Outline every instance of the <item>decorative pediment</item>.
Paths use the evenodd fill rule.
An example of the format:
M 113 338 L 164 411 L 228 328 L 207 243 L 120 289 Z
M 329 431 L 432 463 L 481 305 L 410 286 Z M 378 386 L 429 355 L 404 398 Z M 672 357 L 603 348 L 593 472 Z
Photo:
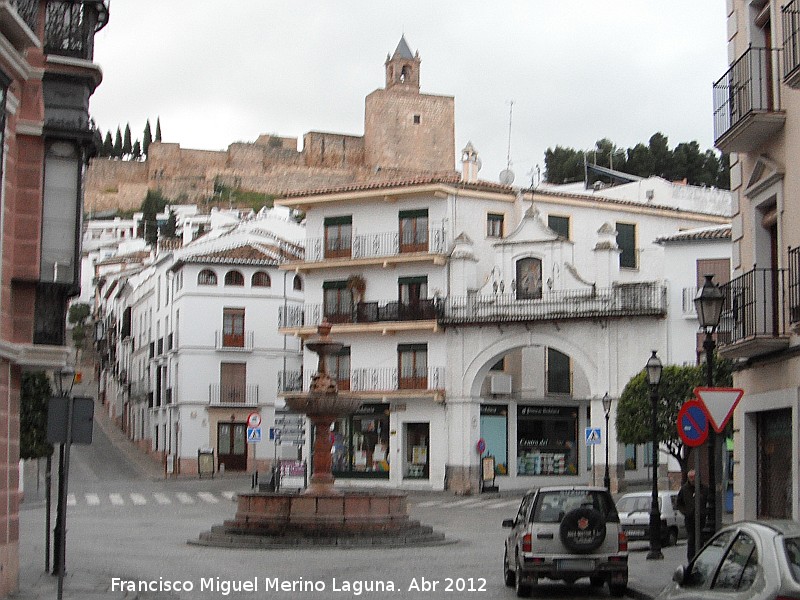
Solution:
M 518 227 L 509 235 L 502 240 L 495 243 L 494 246 L 498 247 L 510 245 L 550 242 L 558 240 L 559 238 L 558 234 L 547 226 L 542 219 L 538 210 L 535 206 L 531 206 L 526 211 Z
M 474 252 L 474 244 L 471 239 L 466 233 L 463 232 L 454 239 L 454 246 L 450 256 L 451 260 L 455 260 L 459 259 L 477 261 Z
M 776 162 L 765 155 L 761 155 L 757 159 L 749 179 L 744 193 L 747 197 L 752 199 L 782 180 L 784 176 L 784 168 Z

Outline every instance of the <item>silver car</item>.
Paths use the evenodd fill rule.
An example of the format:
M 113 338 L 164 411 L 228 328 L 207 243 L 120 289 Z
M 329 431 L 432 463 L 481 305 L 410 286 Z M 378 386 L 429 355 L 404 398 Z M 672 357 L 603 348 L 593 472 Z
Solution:
M 623 529 L 626 533 L 630 542 L 637 541 L 650 541 L 649 524 L 652 492 L 637 492 L 625 494 L 617 501 L 616 506 Z M 685 521 L 684 517 L 676 508 L 678 491 L 659 491 L 658 495 L 659 507 L 661 518 L 661 540 L 662 546 L 675 545 L 678 539 L 686 536 Z
M 587 576 L 594 587 L 607 584 L 612 595 L 621 596 L 626 592 L 628 577 L 627 539 L 620 526 L 619 518 L 611 496 L 605 488 L 586 486 L 560 486 L 542 488 L 527 493 L 522 500 L 516 518 L 503 521 L 503 526 L 512 528 L 505 544 L 503 567 L 505 584 L 516 588 L 517 597 L 527 596 L 540 579 L 562 580 L 571 583 Z
M 656 598 L 662 600 L 701 600 L 706 599 L 745 600 L 800 600 L 800 524 L 794 521 L 747 521 L 731 524 L 721 529 L 704 547 L 687 566 L 678 567 L 672 581 Z

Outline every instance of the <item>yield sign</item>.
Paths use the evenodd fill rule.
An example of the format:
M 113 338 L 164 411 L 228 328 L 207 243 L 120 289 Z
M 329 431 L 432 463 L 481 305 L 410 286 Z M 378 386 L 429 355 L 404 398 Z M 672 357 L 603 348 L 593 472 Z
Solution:
M 693 390 L 696 396 L 705 407 L 712 425 L 714 429 L 717 433 L 721 433 L 732 415 L 734 409 L 742 397 L 744 393 L 743 389 L 729 388 L 698 387 Z

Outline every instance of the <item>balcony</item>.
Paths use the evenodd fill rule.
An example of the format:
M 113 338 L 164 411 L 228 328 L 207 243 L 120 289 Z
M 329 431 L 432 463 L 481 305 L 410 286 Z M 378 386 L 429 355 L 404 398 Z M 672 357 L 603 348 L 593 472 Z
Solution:
M 40 45 L 37 35 L 38 0 L 5 0 L 0 3 L 0 31 L 17 50 L 22 51 L 28 47 Z
M 421 299 L 415 302 L 405 303 L 394 301 L 384 301 L 362 302 L 357 303 L 353 309 L 340 312 L 324 312 L 323 304 L 307 304 L 301 307 L 279 307 L 279 327 L 288 328 L 317 327 L 325 317 L 331 324 L 364 324 L 415 321 L 434 321 L 439 317 L 441 305 L 434 299 Z
M 44 49 L 46 54 L 58 55 L 92 61 L 93 57 L 94 34 L 108 23 L 108 0 L 85 0 L 79 3 L 72 0 L 48 0 L 46 12 Z
M 247 331 L 237 334 L 232 334 L 217 330 L 215 333 L 215 350 L 226 351 L 250 352 L 253 350 L 254 338 L 254 331 Z
M 796 89 L 800 87 L 800 2 L 797 0 L 792 0 L 782 8 L 782 17 L 784 38 L 783 42 L 784 60 L 784 81 L 788 86 Z
M 753 152 L 784 127 L 785 113 L 781 110 L 780 95 L 780 86 L 776 82 L 781 49 L 757 48 L 750 47 L 713 86 L 714 118 L 714 130 L 715 144 L 723 153 L 738 152 Z
M 443 314 L 439 321 L 444 325 L 508 323 L 621 317 L 665 316 L 667 311 L 666 286 L 655 282 L 618 284 L 610 288 L 571 290 L 544 292 L 541 299 L 516 299 L 515 294 L 472 295 L 448 298 L 444 302 Z
M 335 247 L 331 247 L 324 237 L 306 239 L 305 257 L 304 264 L 316 268 L 324 268 L 381 263 L 391 263 L 432 261 L 436 264 L 444 264 L 444 255 L 447 249 L 446 232 L 442 223 L 431 223 L 427 233 L 427 239 L 415 240 L 402 240 L 399 231 L 372 234 L 354 235 L 349 238 L 337 239 Z M 287 263 L 286 268 L 295 269 L 299 265 L 295 262 Z
M 788 288 L 789 298 L 789 322 L 796 331 L 800 326 L 800 247 L 789 250 L 788 254 L 789 272 L 789 284 Z
M 259 394 L 259 386 L 242 384 L 235 385 L 225 384 L 210 384 L 209 389 L 209 403 L 213 406 L 254 406 L 258 404 Z
M 341 379 L 337 382 L 340 391 L 348 391 L 357 395 L 362 395 L 366 398 L 377 396 L 382 397 L 392 393 L 405 396 L 432 395 L 437 398 L 442 398 L 445 390 L 445 367 L 428 367 L 406 372 L 395 368 L 364 368 L 351 370 L 349 379 Z M 300 371 L 284 371 L 279 373 L 278 380 L 278 393 L 296 392 L 309 389 L 311 375 L 303 377 Z
M 685 318 L 697 318 L 697 314 L 694 299 L 697 294 L 697 287 L 686 287 L 682 289 L 682 316 Z
M 761 269 L 757 268 L 734 279 L 721 287 L 725 297 L 725 303 L 718 331 L 719 344 L 718 349 L 720 355 L 726 358 L 749 358 L 788 348 L 789 337 L 786 327 L 785 311 L 787 286 L 786 285 L 786 269 Z

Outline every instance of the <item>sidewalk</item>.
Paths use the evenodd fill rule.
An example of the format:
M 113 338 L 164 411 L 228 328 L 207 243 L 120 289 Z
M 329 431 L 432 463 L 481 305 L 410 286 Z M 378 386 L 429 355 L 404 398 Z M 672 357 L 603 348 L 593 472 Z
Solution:
M 649 549 L 648 542 L 634 542 L 629 545 L 629 579 L 627 597 L 643 600 L 649 600 L 655 597 L 672 579 L 673 574 L 677 567 L 686 563 L 686 540 L 680 540 L 676 546 L 672 546 L 662 549 L 663 560 L 646 560 Z

